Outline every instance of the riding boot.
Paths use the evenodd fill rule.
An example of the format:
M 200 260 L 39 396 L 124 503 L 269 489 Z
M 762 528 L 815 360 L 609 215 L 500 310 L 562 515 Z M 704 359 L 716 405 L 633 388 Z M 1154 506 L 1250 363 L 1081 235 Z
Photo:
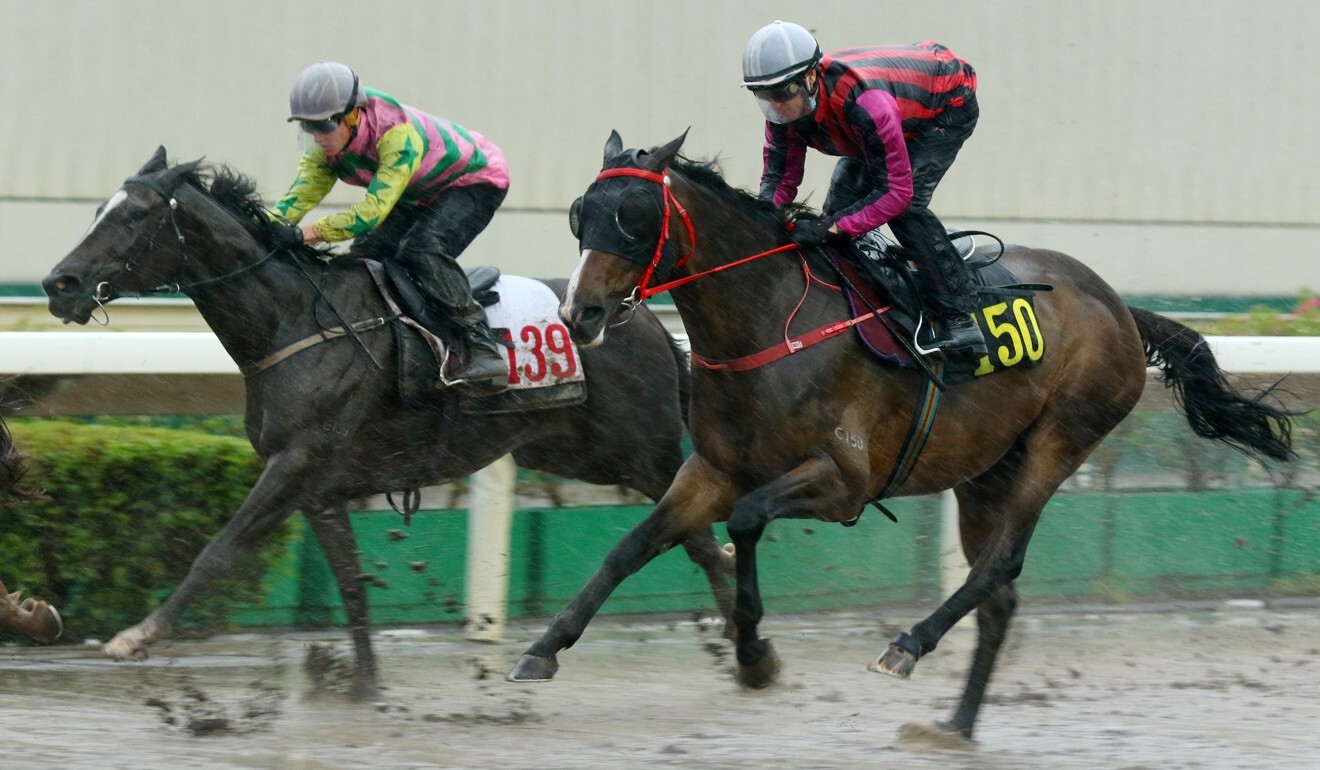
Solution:
M 939 349 L 947 358 L 979 358 L 987 354 L 988 348 L 983 334 L 976 320 L 969 314 L 955 316 L 939 319 L 936 332 L 931 342 L 932 347 Z
M 921 261 L 927 307 L 936 317 L 935 334 L 930 344 L 947 358 L 978 358 L 987 354 L 988 349 L 984 335 L 974 316 L 978 303 L 970 270 L 949 244 L 936 241 L 931 247 L 931 256 Z
M 508 371 L 501 345 L 508 344 L 495 335 L 488 325 L 484 310 L 474 298 L 466 275 L 455 259 L 440 251 L 428 237 L 413 237 L 402 243 L 397 256 L 413 275 L 429 306 L 434 307 L 447 322 L 458 329 L 462 350 L 457 368 L 445 374 L 445 380 L 484 394 L 503 390 L 507 385 Z
M 460 367 L 446 376 L 451 381 L 462 381 L 465 385 L 482 392 L 497 392 L 507 387 L 508 373 L 504 350 L 505 342 L 495 335 L 488 323 L 483 309 L 474 302 L 473 307 L 474 312 L 459 321 L 462 325 L 462 338 L 464 345 L 464 354 Z

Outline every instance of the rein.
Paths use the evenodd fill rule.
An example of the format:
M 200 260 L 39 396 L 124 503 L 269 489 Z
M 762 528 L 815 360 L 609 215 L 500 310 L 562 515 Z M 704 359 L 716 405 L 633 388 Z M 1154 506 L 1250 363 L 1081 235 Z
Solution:
M 148 243 L 145 253 L 149 253 L 154 249 L 157 238 L 167 219 L 170 223 L 180 246 L 181 259 L 184 263 L 190 261 L 187 252 L 182 249 L 187 241 L 177 221 L 176 213 L 179 207 L 178 201 L 173 190 L 167 191 L 153 180 L 145 177 L 138 176 L 127 179 L 124 184 L 138 184 L 156 193 L 168 204 L 168 211 L 162 218 Z M 278 246 L 268 251 L 259 260 L 222 275 L 185 284 L 164 284 L 137 293 L 143 294 L 178 293 L 183 291 L 229 280 L 261 266 L 278 252 Z M 102 287 L 113 289 L 113 281 L 102 281 L 96 288 L 93 298 L 99 303 L 114 298 L 102 293 Z M 133 271 L 137 263 L 131 260 L 125 264 L 120 274 Z
M 344 336 L 349 336 L 375 368 L 382 369 L 382 365 L 360 337 L 359 332 L 383 327 L 391 318 L 375 317 L 350 324 L 325 295 L 321 288 L 300 264 L 295 263 L 300 273 L 312 287 L 319 299 L 329 307 L 339 322 L 339 327 L 321 330 L 282 348 L 254 363 L 239 367 L 245 379 L 258 374 L 303 350 L 329 340 Z M 150 253 L 154 249 L 157 238 L 168 219 L 180 246 L 181 261 L 187 263 L 189 259 L 187 252 L 182 248 L 187 242 L 177 220 L 178 201 L 173 189 L 167 190 L 153 179 L 141 176 L 135 176 L 125 180 L 125 185 L 138 184 L 156 193 L 167 205 L 167 212 L 162 217 L 148 243 L 145 253 Z M 267 251 L 260 259 L 224 274 L 184 284 L 161 285 L 137 293 L 142 294 L 177 293 L 228 281 L 261 267 L 281 250 L 276 246 Z M 104 303 L 113 299 L 113 281 L 124 273 L 133 271 L 138 263 L 131 258 L 111 280 L 99 282 L 91 298 L 104 310 Z M 245 224 L 224 207 L 219 207 L 241 226 Z
M 874 309 L 865 315 L 847 320 L 834 322 L 793 338 L 788 337 L 787 330 L 813 282 L 823 283 L 813 276 L 799 247 L 792 242 L 654 286 L 649 285 L 662 259 L 663 251 L 669 236 L 672 209 L 677 209 L 688 232 L 691 246 L 689 252 L 677 261 L 675 268 L 684 265 L 696 251 L 695 229 L 687 212 L 672 192 L 669 174 L 634 168 L 611 168 L 598 173 L 596 180 L 618 177 L 635 177 L 661 185 L 663 192 L 663 218 L 657 245 L 650 262 L 635 288 L 622 303 L 627 310 L 634 310 L 638 304 L 653 296 L 717 273 L 737 267 L 771 255 L 798 250 L 806 282 L 803 298 L 785 323 L 785 341 L 751 355 L 725 361 L 708 359 L 693 351 L 691 355 L 692 364 L 708 370 L 738 372 L 758 368 L 833 337 L 870 318 L 877 317 L 890 308 Z

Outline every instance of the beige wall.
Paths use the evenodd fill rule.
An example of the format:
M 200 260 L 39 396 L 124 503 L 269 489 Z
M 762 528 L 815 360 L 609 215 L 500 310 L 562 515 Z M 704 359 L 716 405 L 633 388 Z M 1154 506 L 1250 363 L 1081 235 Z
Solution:
M 938 3 L 752 2 L 578 0 L 451 2 L 399 0 L 376 6 L 341 1 L 196 3 L 132 0 L 97 2 L 0 0 L 6 22 L 0 54 L 6 175 L 0 175 L 0 282 L 36 281 L 77 239 L 100 203 L 162 143 L 180 160 L 203 156 L 248 172 L 272 200 L 284 190 L 297 157 L 294 131 L 283 122 L 288 84 L 304 65 L 322 57 L 351 63 L 367 83 L 489 135 L 508 155 L 514 183 L 506 207 L 465 258 L 536 275 L 567 274 L 577 258 L 562 212 L 592 179 L 609 129 L 618 128 L 628 145 L 658 145 L 690 126 L 688 155 L 723 158 L 731 182 L 755 187 L 759 172 L 760 116 L 753 102 L 737 86 L 742 45 L 755 27 L 775 17 L 792 19 L 815 30 L 825 48 L 889 41 L 939 40 L 973 63 L 981 78 L 982 123 L 935 199 L 935 209 L 951 224 L 986 227 L 1008 239 L 1069 251 L 1088 261 L 1122 291 L 1140 291 L 1149 276 L 1165 292 L 1291 293 L 1303 286 L 1320 287 L 1320 272 L 1302 252 L 1320 230 L 1320 156 L 1311 145 L 1320 105 L 1311 92 L 1320 52 L 1309 38 L 1320 26 L 1320 4 L 1299 0 L 1107 0 L 1095 3 L 1031 0 L 955 0 Z M 804 190 L 819 204 L 832 162 L 813 153 Z M 331 198 L 342 206 L 357 194 L 349 188 Z

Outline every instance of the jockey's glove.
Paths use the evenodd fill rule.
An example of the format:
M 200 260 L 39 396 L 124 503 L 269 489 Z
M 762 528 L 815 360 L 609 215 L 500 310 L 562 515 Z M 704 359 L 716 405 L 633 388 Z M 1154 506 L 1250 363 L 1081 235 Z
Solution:
M 292 248 L 302 245 L 304 241 L 302 230 L 297 226 L 278 221 L 272 221 L 267 224 L 267 230 L 271 244 L 277 247 Z
M 801 246 L 813 246 L 822 245 L 832 240 L 843 237 L 841 233 L 830 233 L 828 229 L 834 225 L 833 221 L 827 217 L 821 217 L 816 219 L 797 219 L 789 235 L 792 241 Z

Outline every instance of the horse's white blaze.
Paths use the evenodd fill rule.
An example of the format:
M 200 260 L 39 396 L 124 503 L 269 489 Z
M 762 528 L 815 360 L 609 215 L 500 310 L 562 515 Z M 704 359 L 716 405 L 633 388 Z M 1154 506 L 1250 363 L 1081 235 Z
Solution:
M 83 236 L 80 242 L 86 240 L 111 211 L 124 202 L 127 198 L 127 192 L 121 188 L 106 202 Z
M 590 250 L 584 249 L 576 266 L 569 280 L 564 299 L 561 305 L 561 318 L 566 320 L 571 318 L 571 313 L 574 302 L 574 297 L 577 291 L 580 277 L 587 260 Z M 579 344 L 579 348 L 588 349 L 596 347 L 604 342 L 606 327 L 602 327 L 597 336 L 588 342 Z
M 577 290 L 581 273 L 584 267 L 589 250 L 583 249 L 580 255 L 579 261 L 570 277 L 562 307 L 565 310 L 571 309 L 572 299 L 575 295 Z

